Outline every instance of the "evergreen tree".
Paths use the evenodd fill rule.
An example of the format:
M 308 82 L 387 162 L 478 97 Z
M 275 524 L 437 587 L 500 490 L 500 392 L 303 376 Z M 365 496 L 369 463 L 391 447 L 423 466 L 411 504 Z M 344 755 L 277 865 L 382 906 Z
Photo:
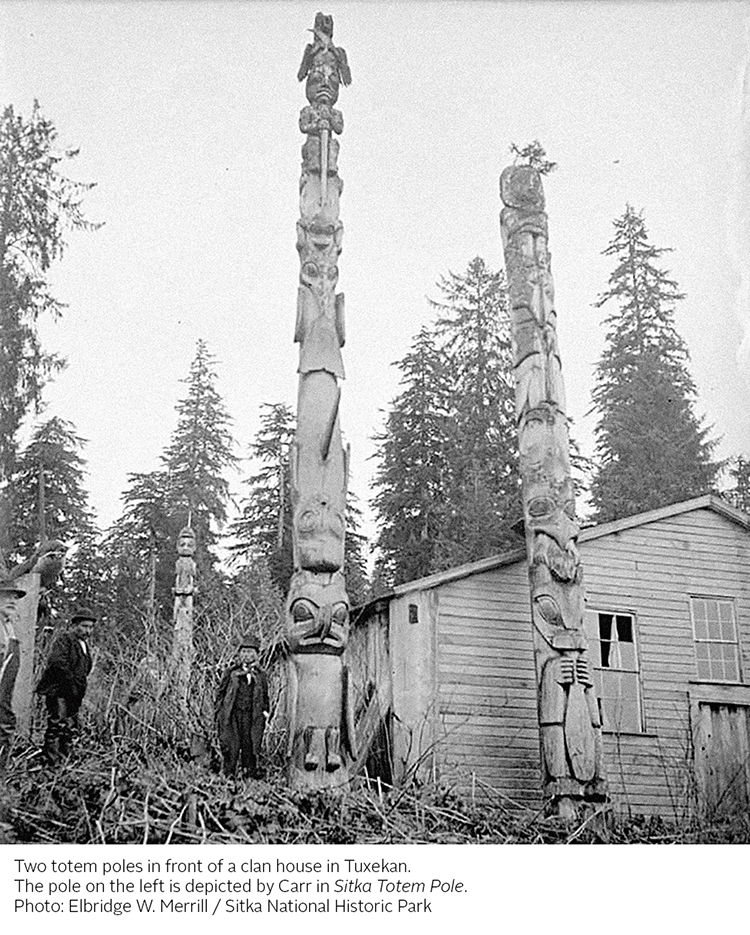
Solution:
M 80 455 L 85 441 L 76 435 L 75 428 L 70 422 L 54 417 L 36 427 L 29 443 L 18 458 L 12 480 L 13 494 L 13 519 L 11 530 L 14 559 L 20 561 L 29 556 L 39 544 L 43 537 L 62 540 L 68 544 L 76 543 L 95 534 L 93 515 L 88 503 L 88 494 L 84 486 L 84 459 Z
M 36 326 L 39 317 L 47 313 L 58 318 L 64 306 L 51 295 L 46 276 L 51 264 L 63 255 L 65 229 L 94 229 L 99 226 L 85 221 L 81 209 L 82 197 L 94 186 L 71 181 L 60 172 L 60 163 L 77 156 L 78 150 L 58 150 L 56 146 L 57 132 L 53 124 L 42 115 L 36 101 L 30 119 L 25 119 L 10 106 L 6 107 L 0 120 L 0 486 L 5 482 L 13 471 L 17 447 L 17 430 L 30 408 L 39 407 L 43 386 L 64 364 L 63 359 L 41 348 Z
M 452 458 L 456 445 L 452 412 L 452 385 L 446 355 L 437 348 L 434 334 L 423 327 L 416 337 L 408 354 L 394 365 L 400 369 L 402 391 L 392 403 L 383 434 L 375 437 L 380 446 L 376 455 L 379 463 L 374 483 L 377 492 L 372 502 L 380 530 L 376 544 L 379 556 L 375 574 L 382 583 L 397 584 L 424 576 L 437 569 L 449 550 L 443 541 L 451 520 Z
M 224 471 L 236 465 L 237 459 L 233 452 L 234 441 L 229 430 L 231 420 L 216 386 L 215 362 L 204 341 L 199 340 L 188 378 L 183 381 L 188 387 L 188 395 L 177 404 L 178 423 L 169 445 L 161 458 L 168 478 L 168 506 L 174 537 L 189 519 L 196 533 L 198 548 L 195 559 L 200 571 L 207 573 L 213 566 L 215 559 L 210 550 L 217 538 L 215 530 L 226 521 L 229 487 Z
M 43 539 L 60 539 L 66 544 L 67 552 L 63 573 L 44 603 L 45 610 L 65 616 L 77 605 L 84 603 L 96 606 L 101 596 L 101 583 L 104 570 L 102 558 L 97 547 L 98 536 L 84 483 L 85 462 L 81 455 L 85 441 L 76 435 L 75 427 L 68 421 L 55 417 L 37 426 L 29 443 L 18 457 L 12 481 L 12 523 L 10 531 L 13 560 L 19 562 L 30 556 Z
M 362 518 L 362 511 L 358 504 L 358 498 L 350 491 L 347 496 L 346 511 L 345 547 L 344 570 L 347 592 L 351 606 L 355 607 L 364 603 L 368 596 L 369 586 L 366 557 L 367 539 L 360 531 Z
M 687 369 L 688 352 L 674 325 L 675 305 L 684 297 L 677 285 L 657 263 L 669 249 L 655 247 L 649 241 L 642 214 L 628 205 L 623 215 L 614 222 L 615 236 L 603 254 L 615 258 L 616 264 L 607 288 L 594 305 L 598 308 L 612 301 L 619 307 L 604 320 L 608 327 L 605 350 L 597 368 L 593 407 L 600 413 L 596 433 L 599 466 L 592 483 L 592 501 L 598 523 L 681 501 L 710 491 L 719 467 L 710 460 L 714 443 L 707 439 L 708 431 L 693 413 L 695 387 Z
M 510 527 L 521 515 L 521 511 L 509 314 L 504 273 L 491 271 L 482 259 L 478 257 L 471 261 L 465 274 L 450 273 L 438 283 L 443 300 L 430 303 L 442 314 L 437 323 L 450 364 L 450 374 L 453 385 L 453 419 L 455 443 L 451 457 L 452 467 L 450 500 L 454 516 L 447 538 L 450 543 L 446 560 L 450 565 L 475 560 L 498 551 L 517 540 Z
M 292 574 L 292 529 L 289 454 L 295 431 L 295 416 L 286 403 L 262 404 L 260 419 L 261 426 L 250 449 L 251 456 L 259 462 L 258 471 L 244 482 L 250 490 L 241 505 L 241 515 L 232 525 L 230 530 L 237 540 L 231 549 L 237 557 L 247 563 L 260 559 L 265 561 L 274 584 L 281 594 L 285 594 Z

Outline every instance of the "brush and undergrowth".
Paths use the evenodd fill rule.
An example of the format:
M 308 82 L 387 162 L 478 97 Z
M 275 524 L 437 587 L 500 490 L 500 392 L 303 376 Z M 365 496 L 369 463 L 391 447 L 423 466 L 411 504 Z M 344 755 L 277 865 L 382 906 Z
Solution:
M 96 662 L 82 714 L 82 729 L 69 757 L 53 768 L 43 765 L 39 750 L 45 722 L 41 704 L 37 699 L 32 734 L 34 744 L 17 738 L 0 793 L 0 843 L 147 844 L 379 844 L 750 843 L 750 811 L 722 819 L 686 819 L 675 823 L 659 817 L 622 817 L 606 806 L 589 812 L 573 825 L 511 800 L 482 781 L 480 797 L 462 798 L 453 788 L 425 780 L 416 772 L 398 787 L 364 773 L 345 792 L 299 792 L 288 789 L 284 774 L 285 727 L 283 714 L 284 652 L 280 619 L 261 629 L 255 612 L 249 622 L 267 647 L 263 663 L 270 676 L 273 710 L 264 742 L 266 779 L 238 781 L 222 775 L 212 727 L 212 703 L 217 677 L 230 660 L 237 633 L 247 631 L 246 622 L 222 613 L 197 630 L 196 662 L 192 669 L 187 711 L 173 696 L 168 633 L 148 629 L 138 637 L 120 632 L 100 633 Z
M 434 844 L 691 843 L 746 843 L 750 841 L 750 814 L 741 814 L 722 821 L 673 824 L 661 818 L 622 818 L 600 808 L 573 825 L 508 802 L 488 789 L 484 801 L 470 803 L 438 785 L 419 785 L 416 781 L 397 789 L 361 778 L 346 792 L 297 793 L 286 787 L 280 766 L 270 764 L 266 780 L 235 781 L 173 749 L 145 746 L 130 738 L 106 738 L 93 733 L 83 738 L 65 762 L 54 769 L 38 768 L 33 750 L 17 751 L 8 773 L 0 835 L 4 843 L 147 844 Z

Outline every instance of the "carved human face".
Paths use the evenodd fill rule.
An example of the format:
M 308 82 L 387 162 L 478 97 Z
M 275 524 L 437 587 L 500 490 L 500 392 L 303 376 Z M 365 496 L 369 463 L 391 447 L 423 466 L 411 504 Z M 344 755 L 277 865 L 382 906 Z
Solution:
M 340 83 L 338 71 L 338 66 L 334 57 L 331 53 L 318 55 L 315 63 L 309 73 L 306 85 L 306 96 L 310 104 L 324 104 L 334 106 L 338 98 Z
M 525 507 L 527 527 L 538 533 L 543 533 L 555 542 L 562 552 L 568 552 L 575 548 L 578 534 L 572 485 L 571 479 L 566 479 L 561 485 L 549 484 L 532 485 L 527 495 Z
M 185 557 L 192 556 L 196 550 L 196 543 L 194 534 L 192 529 L 183 529 L 178 537 L 177 548 L 178 554 Z
M 349 622 L 349 604 L 342 573 L 321 575 L 303 571 L 295 573 L 291 584 L 288 605 L 287 627 L 291 652 L 318 652 L 330 654 L 342 654 L 348 640 Z
M 338 278 L 338 270 L 335 263 L 328 263 L 323 260 L 318 262 L 309 260 L 302 265 L 300 276 L 301 282 L 319 295 L 323 295 L 335 290 Z
M 301 502 L 295 514 L 295 521 L 299 554 L 299 563 L 302 568 L 314 571 L 329 572 L 336 572 L 343 566 L 345 525 L 342 511 L 333 504 L 318 498 L 310 498 Z
M 259 656 L 258 652 L 254 647 L 242 646 L 239 651 L 239 658 L 240 662 L 245 669 L 253 668 L 257 663 Z
M 545 204 L 540 174 L 537 170 L 529 166 L 510 166 L 503 171 L 500 178 L 501 198 L 507 207 L 532 209 L 539 211 L 544 210 Z

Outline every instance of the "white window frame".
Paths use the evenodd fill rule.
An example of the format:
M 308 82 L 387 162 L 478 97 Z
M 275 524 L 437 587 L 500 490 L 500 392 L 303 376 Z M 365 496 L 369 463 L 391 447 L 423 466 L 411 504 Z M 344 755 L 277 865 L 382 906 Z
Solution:
M 642 690 L 638 639 L 637 614 L 631 610 L 617 609 L 587 608 L 585 613 L 586 629 L 590 650 L 591 673 L 599 702 L 602 718 L 603 730 L 607 732 L 627 734 L 638 734 L 646 732 Z M 626 617 L 630 619 L 633 653 L 633 667 L 601 666 L 601 638 L 600 619 L 602 615 L 611 616 L 612 622 L 610 648 L 616 652 L 620 642 L 618 638 L 616 622 L 616 617 Z M 635 676 L 632 680 L 636 687 L 635 707 L 636 717 L 635 723 L 624 725 L 616 723 L 617 718 L 611 711 L 617 696 L 603 691 L 605 684 L 617 684 L 621 690 L 623 679 L 617 677 L 622 675 Z
M 716 595 L 694 594 L 689 596 L 689 603 L 692 628 L 696 675 L 699 681 L 733 684 L 742 683 L 743 679 L 735 599 Z M 723 621 L 720 607 L 729 608 L 734 638 L 708 637 L 708 617 L 706 613 L 706 636 L 699 632 L 696 610 L 698 601 L 717 603 L 717 618 L 721 630 Z M 706 659 L 699 659 L 698 646 L 733 647 L 736 678 L 717 677 L 716 670 L 711 667 L 717 664 L 719 660 L 710 658 L 710 648 Z M 721 661 L 722 675 L 726 674 L 726 655 Z M 701 662 L 708 662 L 709 672 L 701 671 Z

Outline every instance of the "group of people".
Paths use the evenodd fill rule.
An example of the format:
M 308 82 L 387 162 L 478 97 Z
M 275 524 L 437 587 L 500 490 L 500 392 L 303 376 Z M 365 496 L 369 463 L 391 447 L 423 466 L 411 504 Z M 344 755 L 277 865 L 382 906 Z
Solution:
M 224 773 L 229 776 L 239 775 L 251 778 L 262 778 L 260 754 L 263 735 L 270 712 L 270 701 L 267 675 L 260 666 L 260 643 L 255 636 L 240 639 L 235 659 L 222 675 L 216 695 L 215 720 Z M 52 767 L 67 756 L 79 729 L 78 716 L 87 688 L 87 680 L 92 668 L 90 641 L 97 618 L 89 608 L 79 608 L 72 616 L 68 624 L 56 635 L 35 691 L 45 699 L 47 722 L 42 751 L 43 760 Z M 0 583 L 0 771 L 5 767 L 15 729 L 16 719 L 12 704 L 13 692 L 20 663 L 20 649 L 14 625 L 17 604 L 25 595 L 25 591 L 13 582 Z

